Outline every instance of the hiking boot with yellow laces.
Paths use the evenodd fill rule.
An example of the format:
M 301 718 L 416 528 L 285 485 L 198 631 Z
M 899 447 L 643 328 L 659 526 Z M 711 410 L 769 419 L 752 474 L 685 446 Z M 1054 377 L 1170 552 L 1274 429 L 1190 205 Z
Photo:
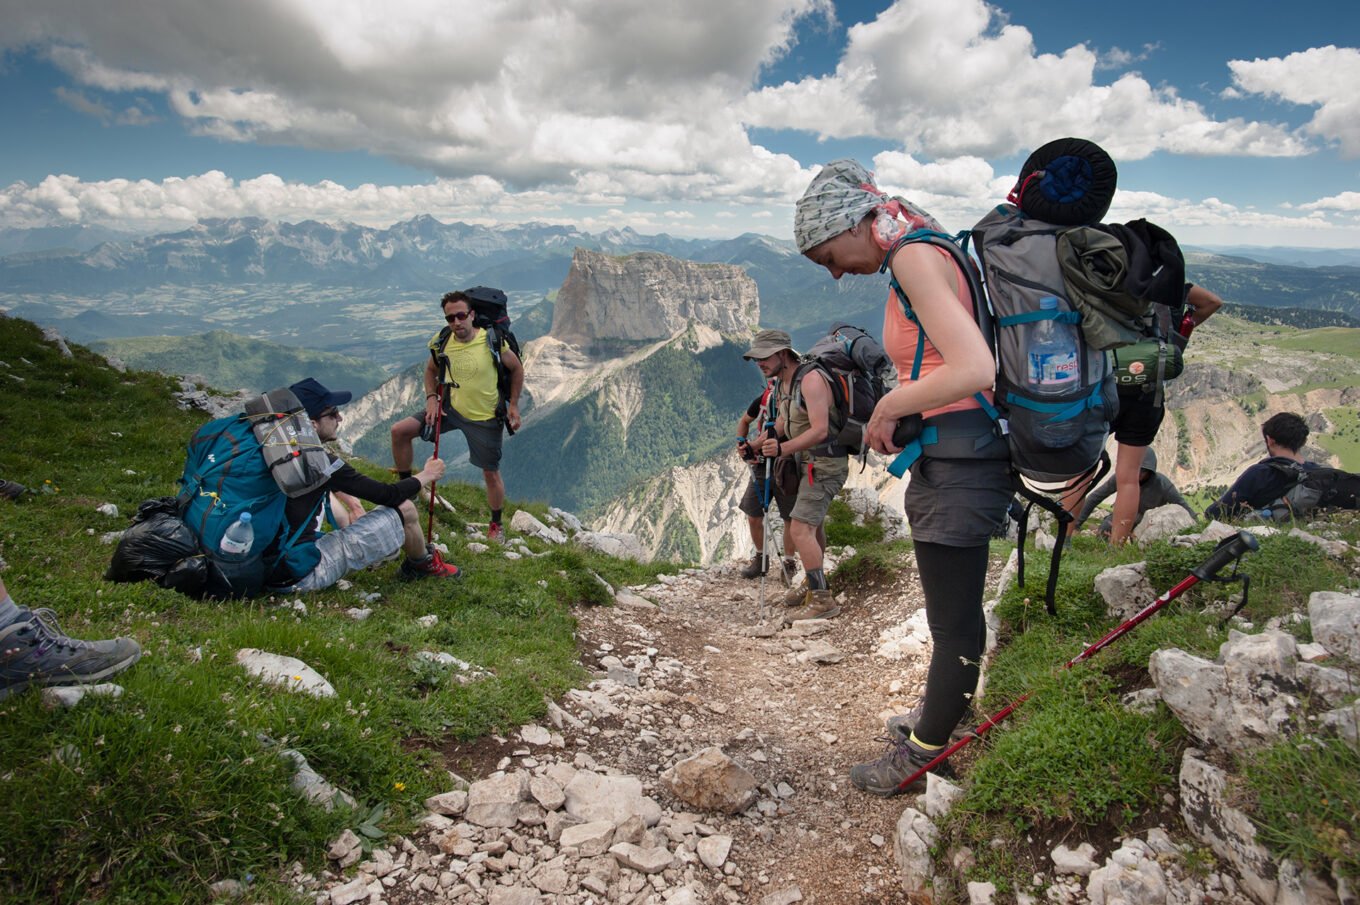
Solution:
M 934 760 L 943 750 L 926 750 L 908 738 L 889 740 L 885 754 L 876 761 L 854 766 L 849 772 L 849 777 L 853 785 L 860 790 L 882 797 L 889 797 L 923 787 L 926 773 L 905 789 L 898 788 L 903 781 Z M 928 771 L 948 779 L 955 779 L 956 775 L 946 759 Z
M 812 619 L 829 619 L 839 615 L 841 611 L 830 590 L 826 589 L 805 591 L 804 606 L 790 610 L 785 614 L 783 622 L 786 626 L 792 625 L 793 621 Z

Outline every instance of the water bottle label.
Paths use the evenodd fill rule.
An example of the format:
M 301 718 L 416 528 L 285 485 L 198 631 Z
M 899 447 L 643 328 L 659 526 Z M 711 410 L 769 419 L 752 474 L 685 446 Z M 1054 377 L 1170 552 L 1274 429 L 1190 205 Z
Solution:
M 219 546 L 221 552 L 228 555 L 240 555 L 246 553 L 250 548 L 251 544 L 236 541 L 224 536 Z
M 1079 378 L 1079 367 L 1076 353 L 1072 351 L 1063 353 L 1036 351 L 1030 351 L 1029 358 L 1030 382 L 1035 385 L 1047 387 L 1060 387 L 1070 383 L 1075 383 Z

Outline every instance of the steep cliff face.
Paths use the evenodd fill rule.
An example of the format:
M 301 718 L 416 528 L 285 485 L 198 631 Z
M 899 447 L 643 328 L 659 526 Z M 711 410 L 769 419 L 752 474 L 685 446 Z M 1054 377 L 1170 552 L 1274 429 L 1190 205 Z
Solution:
M 608 339 L 644 342 L 670 338 L 685 331 L 692 324 L 701 324 L 728 335 L 747 334 L 759 319 L 759 299 L 756 284 L 741 267 L 723 264 L 701 264 L 647 252 L 617 257 L 577 248 L 567 277 L 556 300 L 551 335 L 564 343 L 585 346 Z
M 671 468 L 615 499 L 591 525 L 598 531 L 632 533 L 638 536 L 650 557 L 665 559 L 675 556 L 705 564 L 748 557 L 754 552 L 746 517 L 737 507 L 750 479 L 750 469 L 728 448 L 712 457 L 689 466 Z M 861 472 L 857 464 L 852 468 L 846 489 L 867 488 L 877 496 L 880 505 L 902 517 L 905 483 L 886 472 L 886 460 L 871 455 L 868 467 Z

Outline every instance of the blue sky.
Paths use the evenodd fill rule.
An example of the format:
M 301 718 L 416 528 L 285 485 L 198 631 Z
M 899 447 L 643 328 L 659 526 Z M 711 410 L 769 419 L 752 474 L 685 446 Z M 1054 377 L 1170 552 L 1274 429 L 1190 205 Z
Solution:
M 569 0 L 547 5 L 508 0 L 412 0 L 392 5 L 363 0 L 254 0 L 192 6 L 163 0 L 8 0 L 0 9 L 0 117 L 6 136 L 0 159 L 0 226 L 96 225 L 138 231 L 178 227 L 210 215 L 342 220 L 384 225 L 419 214 L 484 223 L 537 220 L 688 235 L 789 234 L 792 203 L 822 161 L 852 155 L 877 171 L 880 183 L 932 211 L 950 228 L 965 228 L 1004 194 L 1029 149 L 1072 133 L 1101 142 L 1120 164 L 1120 190 L 1110 220 L 1147 216 L 1191 243 L 1360 248 L 1360 13 L 1354 3 L 1309 2 L 1296 13 L 1265 2 L 1097 4 L 1070 0 L 838 2 L 823 0 Z

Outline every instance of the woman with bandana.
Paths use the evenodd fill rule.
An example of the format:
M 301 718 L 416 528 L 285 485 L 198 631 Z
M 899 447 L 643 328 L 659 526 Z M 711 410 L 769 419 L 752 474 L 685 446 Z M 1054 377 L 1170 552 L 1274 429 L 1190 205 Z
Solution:
M 912 714 L 889 719 L 891 747 L 879 761 L 854 766 L 849 778 L 860 789 L 884 797 L 902 792 L 898 784 L 937 757 L 970 709 L 986 638 L 982 604 L 991 535 L 1002 525 L 1014 489 L 1006 447 L 975 395 L 990 399 L 996 371 L 992 354 L 974 319 L 967 281 L 949 250 L 926 243 L 902 243 L 903 236 L 916 229 L 941 230 L 932 217 L 904 199 L 886 195 L 875 187 L 872 174 L 852 159 L 828 163 L 812 181 L 796 206 L 795 236 L 800 252 L 833 275 L 890 273 L 902 293 L 888 292 L 882 343 L 898 368 L 900 384 L 880 401 L 866 429 L 866 443 L 881 454 L 900 451 L 893 437 L 902 418 L 919 415 L 938 437 L 912 464 L 905 500 L 933 645 L 923 703 Z M 944 776 L 951 773 L 946 762 L 933 769 Z

